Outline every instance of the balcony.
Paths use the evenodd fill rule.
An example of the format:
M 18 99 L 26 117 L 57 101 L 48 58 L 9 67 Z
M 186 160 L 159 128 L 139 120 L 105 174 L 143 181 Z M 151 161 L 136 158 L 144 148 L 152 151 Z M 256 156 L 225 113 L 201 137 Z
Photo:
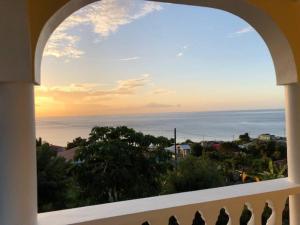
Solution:
M 253 213 L 248 225 L 261 224 L 261 218 L 266 202 L 272 209 L 272 214 L 268 221 L 268 225 L 277 225 L 282 224 L 282 214 L 287 198 L 291 195 L 300 194 L 300 185 L 289 181 L 288 178 L 284 178 L 275 180 L 231 186 L 197 191 L 169 195 L 126 201 L 86 207 L 72 209 L 38 214 L 38 225 L 142 225 L 145 221 L 152 225 L 167 225 L 170 217 L 174 216 L 180 225 L 191 225 L 196 212 L 199 212 L 207 225 L 214 225 L 217 221 L 220 209 L 224 207 L 230 219 L 228 224 L 240 224 L 240 217 L 245 204 Z
M 37 198 L 35 144 L 34 86 L 40 83 L 40 65 L 44 47 L 50 35 L 59 24 L 73 12 L 96 0 L 0 0 L 0 26 L 1 30 L 0 43 L 0 132 L 0 225 L 123 225 L 140 225 L 146 221 L 153 225 L 167 225 L 170 217 L 175 215 L 180 225 L 190 225 L 197 210 L 201 213 L 207 225 L 212 225 L 216 222 L 220 208 L 225 208 L 229 215 L 231 224 L 239 224 L 239 219 L 245 203 L 252 211 L 252 220 L 247 224 L 260 224 L 262 212 L 266 201 L 274 211 L 268 224 L 281 224 L 281 213 L 288 195 L 290 203 L 290 225 L 300 225 L 300 217 L 300 109 L 300 4 L 298 0 L 272 1 L 249 0 L 245 1 L 225 0 L 163 0 L 164 2 L 211 7 L 229 12 L 244 19 L 257 30 L 265 41 L 272 55 L 276 72 L 277 84 L 285 86 L 286 118 L 286 132 L 288 152 L 288 170 L 289 178 L 185 193 L 134 200 L 46 213 L 37 215 Z

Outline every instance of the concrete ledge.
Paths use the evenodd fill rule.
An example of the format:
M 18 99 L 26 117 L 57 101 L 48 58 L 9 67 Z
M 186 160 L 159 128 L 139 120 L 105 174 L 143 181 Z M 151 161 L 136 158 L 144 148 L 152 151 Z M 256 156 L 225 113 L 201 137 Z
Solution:
M 231 186 L 176 194 L 126 201 L 72 209 L 38 214 L 38 225 L 77 225 L 82 224 L 86 225 L 109 224 L 119 225 L 126 224 L 140 224 L 145 220 L 155 220 L 155 213 L 157 217 L 171 216 L 183 211 L 194 213 L 197 211 L 206 211 L 210 209 L 212 212 L 223 207 L 230 209 L 233 205 L 241 207 L 246 203 L 252 204 L 253 209 L 258 202 L 264 206 L 265 201 L 274 202 L 280 199 L 282 205 L 289 195 L 300 193 L 300 185 L 291 182 L 286 178 L 275 180 Z

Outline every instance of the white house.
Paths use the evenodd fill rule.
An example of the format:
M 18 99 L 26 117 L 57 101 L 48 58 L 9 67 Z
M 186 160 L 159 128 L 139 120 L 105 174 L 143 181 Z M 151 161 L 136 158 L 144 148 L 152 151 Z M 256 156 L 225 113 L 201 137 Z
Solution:
M 276 139 L 276 136 L 275 135 L 267 134 L 262 134 L 258 136 L 258 139 L 262 141 L 271 141 Z
M 178 157 L 182 157 L 183 158 L 189 155 L 190 153 L 191 155 L 191 148 L 189 144 L 178 144 L 176 145 L 177 155 Z M 169 147 L 164 150 L 174 153 L 172 154 L 175 154 L 175 145 L 173 145 Z

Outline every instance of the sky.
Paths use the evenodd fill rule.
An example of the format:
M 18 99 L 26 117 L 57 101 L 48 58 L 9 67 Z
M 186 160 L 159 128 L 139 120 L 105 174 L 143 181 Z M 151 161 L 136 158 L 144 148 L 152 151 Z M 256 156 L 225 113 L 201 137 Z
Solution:
M 103 0 L 84 7 L 70 16 L 54 31 L 45 48 L 42 63 L 42 85 L 35 90 L 36 100 L 36 112 L 38 117 L 125 114 L 230 110 L 283 108 L 283 91 L 281 87 L 276 86 L 274 66 L 268 48 L 260 36 L 251 26 L 241 19 L 229 13 L 214 9 L 153 2 L 140 0 Z

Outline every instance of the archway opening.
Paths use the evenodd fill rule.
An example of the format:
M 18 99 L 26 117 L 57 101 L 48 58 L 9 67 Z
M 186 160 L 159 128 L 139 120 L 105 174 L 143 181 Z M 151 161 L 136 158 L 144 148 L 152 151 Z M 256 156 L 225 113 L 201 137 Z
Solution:
M 285 155 L 284 145 L 281 153 L 279 143 L 276 155 L 269 148 L 276 149 L 275 140 L 284 143 L 284 116 L 283 105 L 282 93 L 275 88 L 275 73 L 271 56 L 266 45 L 252 26 L 244 21 L 222 11 L 196 7 L 138 1 L 139 6 L 129 4 L 129 8 L 112 7 L 119 1 L 102 1 L 86 7 L 69 19 L 56 30 L 45 51 L 44 68 L 46 86 L 37 91 L 39 97 L 37 112 L 49 116 L 57 117 L 43 119 L 38 122 L 38 132 L 46 141 L 64 145 L 70 142 L 70 148 L 82 147 L 88 152 L 93 152 L 94 145 L 86 145 L 87 141 L 102 142 L 115 141 L 115 135 L 123 140 L 129 137 L 127 131 L 135 137 L 146 138 L 131 130 L 110 128 L 93 129 L 88 140 L 84 140 L 93 126 L 117 126 L 124 125 L 154 136 L 166 136 L 167 140 L 147 139 L 149 145 L 135 141 L 131 147 L 147 147 L 147 153 L 136 156 L 140 159 L 154 152 L 148 150 L 158 141 L 170 142 L 168 147 L 157 144 L 159 150 L 167 150 L 174 158 L 160 154 L 157 166 L 165 157 L 172 163 L 164 165 L 166 170 L 171 168 L 168 186 L 158 193 L 171 193 L 245 182 L 261 179 L 258 175 L 268 169 L 270 160 L 281 160 Z M 81 204 L 95 204 L 132 198 L 148 196 L 152 194 L 137 196 L 132 188 L 132 195 L 126 197 L 122 193 L 112 191 L 114 187 L 102 193 L 94 192 L 97 188 L 85 190 L 85 194 L 90 193 L 97 197 Z M 193 175 L 204 174 L 208 177 L 215 176 L 211 183 L 188 183 L 183 189 L 175 187 L 181 178 L 174 167 L 180 169 L 188 175 L 188 168 L 191 164 L 198 168 Z M 274 54 L 273 44 L 267 43 L 273 57 L 277 74 L 277 82 L 281 83 L 290 82 L 289 76 L 280 72 L 281 61 Z M 261 158 L 251 162 L 247 161 L 249 154 L 254 148 Z M 82 152 L 73 163 L 79 165 L 87 160 Z M 196 158 L 189 158 L 187 162 L 180 163 L 173 159 L 183 158 L 192 153 Z M 248 168 L 253 162 L 261 171 L 248 172 Z M 177 128 L 177 139 L 175 147 L 173 142 L 173 128 Z M 267 41 L 265 31 L 260 25 L 257 29 Z M 103 151 L 115 151 L 118 143 L 114 142 L 113 146 Z M 89 174 L 84 173 L 81 182 L 86 183 Z M 209 157 L 215 164 L 205 162 L 204 157 Z M 223 156 L 228 156 L 220 165 L 216 165 Z M 102 178 L 92 185 L 102 185 Z M 115 16 L 107 8 L 117 10 Z M 119 157 L 120 162 L 126 162 L 127 158 Z M 210 12 L 216 16 L 214 20 L 209 16 Z M 69 151 L 63 151 L 62 156 L 68 155 Z M 211 7 L 217 7 L 218 3 L 212 3 Z M 71 141 L 79 135 L 83 138 Z M 92 162 L 95 156 L 87 158 Z M 107 171 L 105 165 L 100 171 Z M 249 47 L 243 43 L 253 43 Z M 121 184 L 130 183 L 128 179 Z M 231 159 L 235 156 L 238 163 Z M 181 21 L 174 22 L 180 16 Z M 268 135 L 263 133 L 275 134 L 276 136 Z M 211 170 L 205 170 L 207 165 Z M 115 177 L 113 172 L 109 177 Z M 139 27 L 146 28 L 138 31 Z M 218 110 L 223 112 L 210 112 Z

